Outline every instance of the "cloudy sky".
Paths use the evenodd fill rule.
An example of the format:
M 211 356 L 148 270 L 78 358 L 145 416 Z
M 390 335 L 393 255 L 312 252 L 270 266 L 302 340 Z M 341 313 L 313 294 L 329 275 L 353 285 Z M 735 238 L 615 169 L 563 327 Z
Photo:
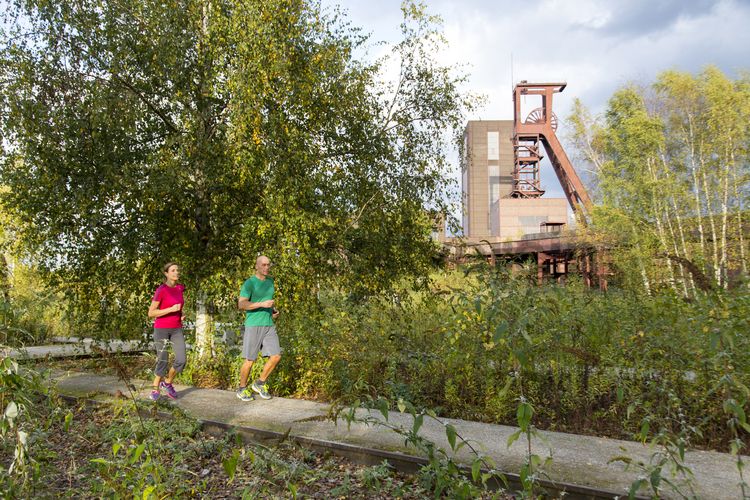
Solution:
M 734 78 L 741 69 L 750 70 L 750 0 L 426 0 L 429 12 L 441 16 L 450 47 L 439 59 L 445 63 L 465 62 L 471 75 L 469 89 L 487 95 L 488 103 L 472 119 L 512 119 L 511 82 L 524 79 L 530 81 L 566 81 L 569 87 L 556 98 L 554 106 L 558 117 L 568 116 L 573 97 L 579 97 L 593 111 L 600 112 L 605 108 L 607 100 L 617 88 L 629 82 L 650 83 L 659 72 L 668 69 L 697 72 L 707 65 L 714 64 Z M 398 41 L 401 18 L 400 0 L 323 0 L 324 5 L 340 5 L 353 23 L 371 34 L 373 40 Z M 543 169 L 543 182 L 550 195 L 562 196 L 556 179 L 549 169 Z
M 740 70 L 750 70 L 750 0 L 425 0 L 429 13 L 441 16 L 449 48 L 437 58 L 444 64 L 465 63 L 471 78 L 466 89 L 487 96 L 487 104 L 468 119 L 512 119 L 511 81 L 564 81 L 568 83 L 566 90 L 555 98 L 554 110 L 561 119 L 568 116 L 573 98 L 578 97 L 595 113 L 603 112 L 608 99 L 617 88 L 629 82 L 650 84 L 659 72 L 668 69 L 697 72 L 710 63 L 734 78 Z M 324 7 L 341 6 L 352 24 L 370 33 L 372 41 L 397 42 L 402 18 L 400 0 L 321 0 Z M 563 196 L 550 166 L 542 166 L 542 182 L 549 196 Z M 557 133 L 564 142 L 564 121 Z M 8 0 L 0 0 L 0 8 L 7 7 Z

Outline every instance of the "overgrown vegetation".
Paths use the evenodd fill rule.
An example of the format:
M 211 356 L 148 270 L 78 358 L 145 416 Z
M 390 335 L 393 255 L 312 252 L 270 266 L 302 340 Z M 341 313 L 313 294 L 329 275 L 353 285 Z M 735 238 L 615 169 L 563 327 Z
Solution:
M 393 401 L 403 400 L 443 416 L 517 425 L 518 400 L 522 397 L 534 408 L 533 425 L 544 429 L 645 440 L 665 431 L 683 438 L 682 448 L 699 447 L 730 451 L 746 439 L 747 425 L 742 412 L 747 409 L 750 359 L 750 294 L 746 285 L 727 291 L 719 291 L 687 301 L 667 288 L 653 296 L 613 289 L 605 293 L 588 289 L 578 282 L 537 287 L 534 275 L 513 275 L 481 266 L 470 272 L 456 271 L 435 276 L 434 285 L 421 292 L 408 291 L 385 298 L 355 299 L 334 291 L 322 294 L 319 306 L 289 311 L 279 319 L 284 358 L 270 384 L 277 394 L 321 400 L 351 402 L 366 396 Z M 185 383 L 219 388 L 235 388 L 240 360 L 238 350 L 221 347 L 210 364 L 188 363 L 189 369 L 179 379 Z M 727 417 L 736 419 L 733 427 L 727 426 Z
M 575 102 L 569 121 L 573 141 L 582 163 L 587 163 L 591 173 L 588 180 L 596 201 L 591 217 L 590 235 L 603 247 L 607 246 L 620 279 L 627 287 L 648 293 L 665 285 L 687 298 L 714 288 L 729 288 L 748 275 L 750 256 L 748 249 L 748 203 L 750 189 L 750 74 L 741 71 L 734 80 L 715 67 L 710 66 L 696 75 L 673 70 L 662 72 L 652 84 L 629 84 L 614 92 L 602 116 L 593 116 L 579 100 Z
M 66 315 L 68 303 L 61 294 L 56 293 L 48 287 L 45 281 L 36 269 L 18 262 L 13 262 L 12 267 L 8 266 L 0 271 L 0 346 L 4 345 L 16 347 L 24 345 L 40 345 L 45 343 L 50 337 L 69 334 L 71 322 Z M 1 253 L 0 260 L 4 260 Z
M 0 490 L 3 498 L 45 498 L 59 495 L 80 498 L 140 498 L 144 499 L 194 497 L 227 498 L 327 498 L 422 498 L 428 494 L 417 478 L 398 474 L 386 465 L 367 467 L 354 465 L 336 457 L 314 453 L 288 442 L 271 445 L 245 444 L 231 433 L 219 438 L 201 432 L 198 422 L 168 405 L 150 406 L 146 412 L 127 397 L 103 406 L 68 405 L 58 399 L 53 391 L 38 392 L 50 383 L 33 370 L 20 371 L 10 359 L 3 359 L 0 365 L 0 404 L 6 409 L 0 422 Z M 161 418 L 152 418 L 156 409 L 162 414 Z
M 747 408 L 750 358 L 750 296 L 747 285 L 687 301 L 667 289 L 651 296 L 617 290 L 601 293 L 570 280 L 565 286 L 536 286 L 533 276 L 511 275 L 499 270 L 475 270 L 467 274 L 461 271 L 437 275 L 430 290 L 355 300 L 337 292 L 324 294 L 318 307 L 289 311 L 279 319 L 284 358 L 271 382 L 276 394 L 330 401 L 351 401 L 367 396 L 395 401 L 404 400 L 443 416 L 516 425 L 518 400 L 522 397 L 534 406 L 534 424 L 543 429 L 643 440 L 663 431 L 684 435 L 684 446 L 731 451 L 734 431 L 726 425 L 727 410 Z M 235 388 L 241 361 L 237 348 L 219 347 L 210 363 L 189 362 L 180 382 L 206 387 Z M 735 425 L 739 437 L 747 436 L 741 418 Z M 138 364 L 147 374 L 152 355 Z M 97 372 L 96 360 L 86 363 Z
M 636 439 L 653 444 L 654 456 L 648 464 L 615 457 L 644 473 L 630 493 L 647 486 L 655 496 L 664 493 L 666 468 L 690 476 L 682 464 L 685 450 L 695 446 L 734 453 L 745 496 L 750 494 L 742 474 L 749 436 L 750 299 L 747 208 L 750 155 L 750 85 L 747 75 L 731 80 L 713 67 L 696 76 L 667 71 L 650 87 L 628 86 L 616 92 L 602 117 L 591 117 L 579 102 L 574 109 L 572 134 L 582 158 L 594 167 L 590 183 L 597 202 L 581 235 L 611 272 L 609 292 L 591 291 L 575 280 L 537 287 L 535 273 L 510 274 L 483 264 L 449 272 L 430 268 L 437 250 L 428 233 L 447 187 L 444 131 L 458 128 L 476 100 L 460 91 L 464 76 L 435 62 L 441 43 L 439 24 L 420 3 L 404 2 L 403 40 L 392 51 L 400 70 L 397 82 L 381 83 L 380 76 L 390 63 L 355 59 L 368 40 L 318 4 L 301 0 L 191 2 L 80 2 L 74 5 L 18 0 L 8 12 L 26 22 L 10 23 L 0 48 L 0 72 L 8 84 L 2 87 L 0 186 L 0 344 L 16 346 L 43 341 L 52 334 L 87 332 L 86 336 L 138 338 L 148 329 L 144 312 L 162 260 L 177 259 L 184 267 L 192 302 L 185 312 L 206 328 L 190 341 L 198 347 L 179 380 L 201 386 L 235 388 L 240 360 L 236 348 L 213 345 L 212 324 L 240 329 L 233 299 L 256 253 L 268 253 L 277 265 L 279 326 L 285 357 L 271 381 L 274 393 L 360 406 L 362 400 L 394 410 L 407 402 L 414 419 L 442 416 L 519 425 L 515 438 L 529 441 L 537 428 Z M 0 484 L 11 496 L 52 495 L 57 489 L 103 496 L 318 494 L 310 489 L 320 476 L 306 465 L 311 459 L 305 451 L 253 449 L 200 435 L 195 423 L 181 415 L 168 422 L 144 420 L 129 401 L 110 409 L 80 410 L 82 421 L 50 394 L 39 376 L 3 359 L 0 390 L 3 471 Z M 431 459 L 421 486 L 407 493 L 383 466 L 363 472 L 359 485 L 378 484 L 379 494 L 477 494 L 485 477 L 464 478 L 445 454 L 418 438 L 416 431 L 406 436 Z M 529 449 L 521 477 L 530 495 L 545 460 Z M 353 475 L 326 493 L 348 495 Z M 47 484 L 41 479 L 52 470 L 68 471 Z M 203 459 L 212 465 L 206 475 L 196 467 Z M 95 485 L 86 476 L 95 472 L 103 478 Z
M 326 295 L 318 315 L 308 310 L 289 331 L 298 370 L 286 378 L 291 390 L 319 397 L 359 401 L 360 397 L 389 402 L 394 410 L 402 400 L 416 403 L 415 419 L 436 414 L 520 426 L 513 439 L 529 439 L 540 428 L 648 441 L 654 454 L 648 463 L 637 463 L 628 457 L 612 457 L 642 471 L 646 478 L 633 482 L 631 496 L 646 486 L 656 497 L 667 492 L 691 496 L 691 471 L 684 463 L 686 449 L 701 447 L 730 452 L 736 457 L 742 492 L 748 493 L 742 456 L 750 429 L 746 416 L 750 394 L 748 376 L 750 319 L 750 295 L 746 284 L 728 292 L 705 293 L 690 302 L 668 289 L 649 295 L 623 291 L 597 292 L 571 281 L 565 286 L 537 287 L 534 273 L 512 276 L 501 270 L 487 269 L 461 277 L 459 272 L 445 277 L 446 283 L 421 293 L 354 303 L 346 296 Z M 520 472 L 525 493 L 534 496 L 537 481 L 548 459 L 532 454 L 530 446 L 526 464 Z
M 60 3 L 32 0 L 9 2 L 0 27 L 0 216 L 5 210 L 14 241 L 28 251 L 56 289 L 66 294 L 78 324 L 102 337 L 139 335 L 143 309 L 161 276 L 159 269 L 167 259 L 182 264 L 191 308 L 203 326 L 215 307 L 228 307 L 258 252 L 269 254 L 285 291 L 278 302 L 289 304 L 303 301 L 333 280 L 364 293 L 376 293 L 407 275 L 418 279 L 427 273 L 435 247 L 431 240 L 432 214 L 446 210 L 445 192 L 450 188 L 448 144 L 477 100 L 463 90 L 464 70 L 441 64 L 437 56 L 445 47 L 440 20 L 418 2 L 404 0 L 400 40 L 375 61 L 365 54 L 376 45 L 360 29 L 350 26 L 341 12 L 308 0 L 143 0 Z M 210 332 L 200 330 L 197 344 L 210 352 Z

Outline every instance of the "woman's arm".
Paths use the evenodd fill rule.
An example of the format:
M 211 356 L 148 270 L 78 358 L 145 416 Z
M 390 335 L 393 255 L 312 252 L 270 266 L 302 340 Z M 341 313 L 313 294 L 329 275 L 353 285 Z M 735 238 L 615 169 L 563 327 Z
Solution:
M 164 309 L 158 309 L 160 302 L 158 301 L 152 301 L 148 311 L 148 318 L 158 318 L 177 311 L 181 310 L 181 304 L 176 304 L 168 308 Z

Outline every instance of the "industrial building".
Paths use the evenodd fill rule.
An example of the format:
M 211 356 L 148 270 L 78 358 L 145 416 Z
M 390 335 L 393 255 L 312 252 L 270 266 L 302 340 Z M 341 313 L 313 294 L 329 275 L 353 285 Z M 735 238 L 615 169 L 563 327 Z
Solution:
M 537 263 L 539 283 L 547 278 L 558 279 L 572 272 L 580 273 L 590 286 L 596 281 L 601 288 L 606 288 L 606 267 L 595 256 L 597 250 L 582 244 L 568 228 L 568 206 L 581 224 L 585 224 L 586 214 L 591 208 L 590 198 L 556 136 L 557 118 L 552 110 L 553 96 L 565 89 L 566 83 L 529 83 L 523 80 L 513 88 L 514 120 L 491 120 L 469 121 L 465 130 L 461 158 L 463 211 L 462 216 L 463 237 L 446 243 L 453 246 L 456 254 L 478 253 L 492 259 L 501 258 L 512 261 L 532 260 Z M 545 152 L 563 190 L 565 198 L 544 197 L 539 171 Z M 522 100 L 525 107 L 531 102 L 530 109 L 522 109 Z
M 520 239 L 524 235 L 564 229 L 568 221 L 568 201 L 564 198 L 514 197 L 514 121 L 508 120 L 478 121 L 469 121 L 465 129 L 462 162 L 463 234 L 466 241 L 474 242 L 479 241 L 499 242 Z

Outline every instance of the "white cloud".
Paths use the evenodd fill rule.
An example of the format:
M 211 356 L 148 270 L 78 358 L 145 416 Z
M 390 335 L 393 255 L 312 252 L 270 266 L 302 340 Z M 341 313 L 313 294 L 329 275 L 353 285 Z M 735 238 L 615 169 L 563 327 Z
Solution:
M 662 71 L 669 69 L 695 72 L 712 63 L 733 77 L 739 69 L 750 69 L 750 3 L 745 0 L 551 0 L 524 1 L 497 0 L 433 0 L 428 2 L 428 11 L 443 16 L 445 34 L 451 46 L 437 58 L 445 64 L 467 63 L 471 75 L 467 90 L 487 94 L 488 102 L 472 119 L 512 119 L 511 53 L 513 61 L 513 80 L 566 81 L 568 88 L 555 98 L 555 113 L 562 119 L 569 114 L 573 98 L 578 97 L 594 112 L 603 112 L 608 99 L 617 88 L 629 82 L 649 83 Z M 348 9 L 353 23 L 372 32 L 374 40 L 397 41 L 401 19 L 400 0 L 342 0 L 341 5 Z M 543 169 L 543 180 L 550 194 L 559 195 L 557 181 L 550 169 Z
M 660 71 L 671 68 L 697 72 L 707 64 L 715 64 L 730 74 L 750 65 L 750 4 L 741 0 L 659 0 L 582 0 L 502 1 L 478 0 L 434 0 L 428 4 L 429 12 L 441 15 L 445 22 L 445 33 L 450 45 L 446 52 L 437 56 L 444 63 L 466 62 L 470 65 L 472 89 L 488 89 L 490 100 L 487 113 L 499 113 L 492 118 L 507 118 L 510 110 L 511 52 L 513 57 L 513 76 L 515 80 L 567 80 L 569 85 L 559 104 L 570 102 L 572 96 L 579 96 L 593 109 L 603 109 L 607 98 L 619 86 L 631 80 L 651 80 Z M 340 3 L 349 12 L 353 22 L 372 32 L 374 40 L 397 41 L 400 12 L 400 0 L 382 0 L 376 3 L 365 0 L 345 0 Z M 567 111 L 558 109 L 558 115 Z

